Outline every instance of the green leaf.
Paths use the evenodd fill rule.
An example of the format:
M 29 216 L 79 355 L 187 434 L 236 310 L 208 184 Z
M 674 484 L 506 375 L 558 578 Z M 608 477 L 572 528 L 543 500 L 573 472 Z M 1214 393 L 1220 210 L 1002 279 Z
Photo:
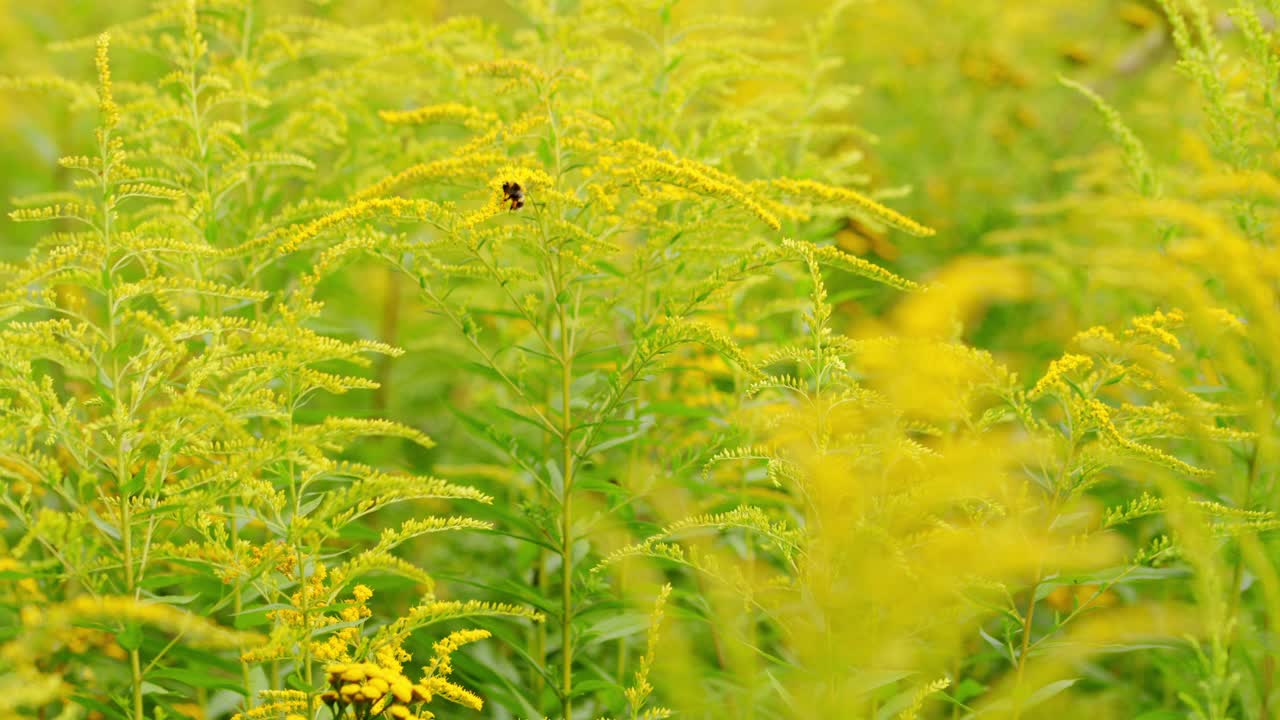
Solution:
M 120 489 L 121 494 L 127 497 L 135 495 L 144 487 L 146 477 L 145 469 L 141 469 L 131 477 Z
M 288 608 L 289 606 L 274 604 L 275 605 L 262 606 L 249 610 L 244 611 L 234 616 L 233 623 L 234 628 L 240 630 L 267 625 L 271 624 L 271 620 L 267 617 L 267 613 L 274 609 Z
M 117 540 L 121 539 L 121 535 L 119 529 L 114 526 L 101 517 L 91 508 L 88 508 L 88 514 L 91 522 L 106 535 L 111 538 Z
M 956 686 L 952 694 L 954 700 L 961 703 L 965 703 L 984 694 L 989 687 L 972 678 L 965 678 Z
M 148 681 L 144 681 L 141 686 L 142 694 L 147 695 L 178 695 L 175 691 L 152 682 Z
M 1080 678 L 1070 678 L 1050 683 L 1038 689 L 1029 696 L 1024 704 L 1024 709 L 1033 706 L 1061 693 L 1075 684 Z
M 495 405 L 494 409 L 500 413 L 509 417 L 519 422 L 526 423 L 541 431 L 553 435 L 557 434 L 555 430 L 547 426 L 536 418 L 523 415 L 523 414 L 502 405 Z
M 604 680 L 587 680 L 575 683 L 571 693 L 571 697 L 577 697 L 603 690 L 616 690 L 619 686 L 617 683 Z
M 674 400 L 651 402 L 644 406 L 643 411 L 663 415 L 680 417 L 701 418 L 713 417 L 715 413 L 712 409 L 704 407 L 694 407 Z
M 624 613 L 602 619 L 592 624 L 583 631 L 580 647 L 595 645 L 626 637 L 637 635 L 646 632 L 649 626 L 650 620 L 648 613 Z
M 131 622 L 126 624 L 124 628 L 116 637 L 117 642 L 124 650 L 132 652 L 140 648 L 143 640 L 143 632 L 142 627 L 139 623 Z
M 123 717 L 115 708 L 92 697 L 81 695 L 75 695 L 71 697 L 72 702 L 88 710 L 100 712 L 106 717 Z
M 896 682 L 915 673 L 911 671 L 893 670 L 882 670 L 866 669 L 859 672 L 851 686 L 851 691 L 860 694 L 869 692 Z

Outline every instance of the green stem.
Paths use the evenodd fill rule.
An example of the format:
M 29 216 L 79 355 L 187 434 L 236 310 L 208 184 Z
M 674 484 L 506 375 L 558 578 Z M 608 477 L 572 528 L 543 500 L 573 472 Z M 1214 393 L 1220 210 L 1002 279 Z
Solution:
M 134 597 L 136 592 L 135 582 L 134 557 L 132 542 L 130 497 L 123 493 L 120 497 L 120 514 L 126 589 L 128 597 Z M 139 648 L 135 647 L 129 651 L 132 685 L 132 697 L 134 720 L 144 720 L 143 696 L 142 692 L 143 676 Z M 121 442 L 118 449 L 117 458 L 118 469 L 117 474 L 117 483 L 129 482 L 125 464 L 127 458 Z
M 1037 564 L 1035 578 L 1030 588 L 1027 611 L 1023 620 L 1021 646 L 1016 668 L 1014 698 L 1014 707 L 1011 720 L 1019 720 L 1022 712 L 1022 686 L 1028 654 L 1033 645 L 1030 640 L 1033 627 L 1037 590 L 1044 577 L 1043 562 Z M 1069 434 L 1068 446 L 1065 458 L 1053 482 L 1053 494 L 1048 506 L 1048 516 L 1054 519 L 1058 503 L 1064 492 L 1064 485 L 1070 477 L 1079 442 L 1068 404 L 1064 402 Z M 1068 495 L 1071 489 L 1065 489 Z
M 238 562 L 239 545 L 238 502 L 233 498 L 230 510 L 230 531 L 233 562 Z M 239 618 L 243 610 L 243 580 L 237 576 L 233 590 L 233 606 L 235 617 Z M 242 679 L 245 698 L 249 697 L 251 682 L 251 673 L 249 664 L 241 653 L 240 662 Z M 247 710 L 249 706 L 247 699 L 243 708 Z
M 110 125 L 105 125 L 102 130 L 99 150 L 102 164 L 100 179 L 103 213 L 102 237 L 107 254 L 103 276 L 108 327 L 108 349 L 111 354 L 111 387 L 117 407 L 113 411 L 115 418 L 115 442 L 116 446 L 115 469 L 116 488 L 119 495 L 122 555 L 126 595 L 136 600 L 137 594 L 132 528 L 131 499 L 126 491 L 129 485 L 129 454 L 125 445 L 125 436 L 129 423 L 128 418 L 120 414 L 130 406 L 125 397 L 117 350 L 118 337 L 117 332 L 116 301 L 114 291 L 111 232 L 113 205 L 111 190 Z M 145 720 L 142 688 L 143 676 L 139 647 L 129 651 L 130 663 L 133 717 L 137 720 Z
M 1013 720 L 1019 720 L 1022 710 L 1022 703 L 1021 690 L 1026 662 L 1029 648 L 1036 604 L 1036 593 L 1042 578 L 1042 570 L 1038 568 L 1034 582 L 1031 586 L 1027 610 L 1023 623 L 1021 645 L 1016 672 Z
M 306 566 L 306 560 L 301 547 L 302 538 L 294 537 L 295 559 L 299 577 L 299 590 L 303 632 L 299 673 L 303 680 L 307 697 L 307 717 L 314 717 L 315 701 L 310 646 L 313 630 L 310 620 L 309 578 Z M 287 462 L 293 507 L 292 520 L 296 522 L 301 516 L 303 487 L 298 483 L 296 466 L 294 458 L 295 416 L 297 409 L 297 397 L 294 376 L 290 373 L 288 388 L 290 404 L 287 420 L 286 449 L 288 456 Z
M 571 409 L 572 381 L 572 360 L 568 328 L 563 303 L 559 312 L 561 339 L 562 377 L 562 422 L 561 435 L 562 443 L 563 481 L 561 511 L 561 546 L 562 568 L 561 596 L 562 670 L 561 689 L 563 720 L 572 720 L 572 672 L 573 652 L 572 629 L 572 577 L 573 565 L 572 510 L 573 450 L 570 440 L 572 425 Z
M 547 571 L 548 564 L 547 559 L 550 554 L 545 548 L 539 546 L 538 555 L 538 564 L 536 570 L 536 583 L 541 597 L 546 597 L 550 595 L 550 583 Z M 534 656 L 542 669 L 547 667 L 547 623 L 542 623 L 536 623 L 533 629 L 534 635 Z M 534 678 L 535 686 L 535 696 L 538 700 L 537 706 L 541 707 L 542 703 L 541 699 L 546 685 L 545 672 L 538 672 Z M 538 494 L 542 495 L 540 488 Z

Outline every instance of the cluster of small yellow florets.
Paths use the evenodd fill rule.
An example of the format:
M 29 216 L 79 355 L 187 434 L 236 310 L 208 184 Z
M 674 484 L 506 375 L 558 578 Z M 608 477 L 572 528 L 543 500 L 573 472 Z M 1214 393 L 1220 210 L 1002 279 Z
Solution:
M 336 573 L 331 576 L 323 566 L 316 566 L 302 589 L 290 596 L 292 606 L 269 611 L 267 617 L 277 623 L 270 642 L 242 653 L 241 658 L 244 662 L 257 663 L 289 656 L 298 640 L 299 631 L 324 638 L 308 641 L 308 648 L 312 658 L 321 662 L 350 660 L 352 648 L 359 644 L 362 622 L 373 615 L 367 604 L 374 592 L 366 586 L 358 584 L 352 590 L 351 600 L 339 603 L 333 595 L 334 589 L 342 584 L 342 578 Z M 337 605 L 342 606 L 336 615 L 315 611 L 304 612 L 303 608 L 331 607 Z M 323 629 L 340 624 L 344 626 L 331 633 Z
M 435 655 L 424 670 L 428 676 L 437 677 L 450 675 L 452 671 L 451 656 L 460 646 L 490 637 L 491 633 L 485 630 L 473 629 L 455 631 L 448 636 L 434 643 L 433 648 Z
M 360 636 L 360 625 L 350 624 L 336 632 L 323 641 L 311 642 L 312 656 L 320 661 L 340 661 L 349 659 L 349 651 L 358 644 Z M 356 623 L 371 616 L 372 612 L 365 604 L 372 596 L 372 592 L 366 585 L 356 585 L 353 591 L 353 601 L 339 612 L 339 619 L 345 623 Z
M 482 709 L 483 701 L 472 692 L 450 681 L 447 676 L 452 672 L 451 656 L 461 645 L 491 637 L 487 630 L 458 630 L 434 644 L 435 656 L 423 670 L 423 678 L 418 682 L 412 682 L 402 672 L 402 662 L 410 658 L 395 642 L 382 645 L 375 654 L 376 662 L 350 663 L 332 663 L 325 668 L 329 689 L 320 698 L 340 717 L 349 706 L 356 716 L 363 718 L 388 717 L 397 720 L 428 720 L 435 715 L 421 706 L 415 712 L 411 706 L 429 703 L 437 697 L 477 710 Z
M 417 713 L 410 710 L 410 704 L 431 702 L 432 696 L 431 689 L 421 684 L 414 684 L 398 671 L 369 663 L 348 664 L 344 663 L 335 663 L 326 667 L 327 680 L 332 689 L 322 694 L 321 698 L 339 717 L 350 705 L 358 717 L 376 717 L 382 715 L 399 720 L 429 719 L 434 717 L 433 713 L 423 710 Z

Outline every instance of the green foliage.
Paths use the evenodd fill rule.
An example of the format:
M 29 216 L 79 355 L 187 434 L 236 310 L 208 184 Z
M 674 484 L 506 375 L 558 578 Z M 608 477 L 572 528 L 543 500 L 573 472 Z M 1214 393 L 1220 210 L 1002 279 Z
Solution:
M 1273 240 L 1280 5 L 1267 1 L 1050 2 L 736 3 L 732 15 L 710 2 L 334 3 L 180 0 L 89 11 L 55 0 L 47 11 L 0 7 L 0 35 L 14 72 L 0 78 L 0 162 L 12 161 L 0 285 L 0 709 L 12 717 L 233 718 L 591 718 L 1270 717 L 1275 708 L 1274 621 L 1280 616 L 1275 455 L 1280 268 Z

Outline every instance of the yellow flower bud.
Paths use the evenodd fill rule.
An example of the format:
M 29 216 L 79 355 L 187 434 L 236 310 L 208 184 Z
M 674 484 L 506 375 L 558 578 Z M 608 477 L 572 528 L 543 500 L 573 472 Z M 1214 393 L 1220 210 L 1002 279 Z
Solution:
M 411 702 L 413 695 L 413 686 L 411 682 L 404 678 L 398 678 L 391 683 L 390 688 L 391 693 L 401 702 L 406 703 Z

